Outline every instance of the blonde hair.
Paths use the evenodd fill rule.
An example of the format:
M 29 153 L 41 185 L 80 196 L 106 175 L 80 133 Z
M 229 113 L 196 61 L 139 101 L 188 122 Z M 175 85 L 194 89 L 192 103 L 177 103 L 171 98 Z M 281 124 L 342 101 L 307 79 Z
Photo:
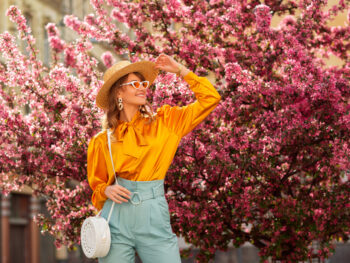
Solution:
M 121 90 L 125 90 L 125 86 L 120 86 L 127 78 L 130 73 L 125 75 L 120 78 L 113 84 L 109 90 L 108 95 L 108 106 L 107 110 L 103 116 L 101 121 L 102 125 L 102 131 L 108 130 L 108 128 L 112 130 L 112 134 L 114 134 L 115 130 L 120 123 L 120 111 L 116 99 L 117 91 L 121 89 Z M 149 118 L 147 125 L 151 124 L 156 118 L 151 105 L 147 100 L 144 106 L 143 104 L 140 109 L 141 114 L 140 114 L 139 118 L 145 117 Z M 146 79 L 141 73 L 137 72 L 131 72 L 140 78 L 142 82 Z M 112 141 L 116 141 L 113 135 L 111 137 Z

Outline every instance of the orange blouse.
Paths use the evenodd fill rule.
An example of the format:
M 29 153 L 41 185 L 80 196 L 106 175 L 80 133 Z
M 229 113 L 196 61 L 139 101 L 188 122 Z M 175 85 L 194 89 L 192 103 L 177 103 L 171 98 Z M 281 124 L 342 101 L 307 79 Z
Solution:
M 182 107 L 176 106 L 171 106 L 166 104 L 157 109 L 156 120 L 150 124 L 147 124 L 148 118 L 140 118 L 140 112 L 138 111 L 130 122 L 123 121 L 118 125 L 114 135 L 117 141 L 111 144 L 112 153 L 114 165 L 117 175 L 128 180 L 139 181 L 147 181 L 164 179 L 167 171 L 173 159 L 181 139 L 191 131 L 199 124 L 213 111 L 222 98 L 207 78 L 198 76 L 190 71 L 184 78 L 195 95 L 197 100 L 192 103 Z M 108 148 L 107 134 L 105 130 L 92 137 L 89 143 L 87 157 L 87 174 L 90 187 L 93 191 L 92 198 L 92 203 L 98 210 L 102 209 L 103 205 L 107 198 L 104 192 L 106 187 L 114 183 L 114 176 Z

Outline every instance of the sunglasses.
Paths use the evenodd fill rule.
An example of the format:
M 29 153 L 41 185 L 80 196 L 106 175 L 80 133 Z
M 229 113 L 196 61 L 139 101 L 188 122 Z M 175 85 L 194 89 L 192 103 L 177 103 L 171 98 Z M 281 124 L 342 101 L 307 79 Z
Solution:
M 147 88 L 148 88 L 149 84 L 149 81 L 130 81 L 132 82 L 122 84 L 119 86 L 132 85 L 135 89 L 139 89 L 140 87 Z

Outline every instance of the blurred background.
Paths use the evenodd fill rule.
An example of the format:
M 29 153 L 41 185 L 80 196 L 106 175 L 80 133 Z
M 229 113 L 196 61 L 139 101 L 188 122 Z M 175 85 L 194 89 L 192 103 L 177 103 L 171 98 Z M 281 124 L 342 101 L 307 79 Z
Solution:
M 38 212 L 46 214 L 45 199 L 33 197 L 31 187 L 25 187 L 21 192 L 12 192 L 7 196 L 1 194 L 0 203 L 1 203 L 0 222 L 1 240 L 0 263 L 62 263 L 97 262 L 85 258 L 79 246 L 70 252 L 66 247 L 56 248 L 53 237 L 41 234 L 39 229 L 32 220 Z M 73 40 L 78 36 L 72 31 L 64 27 L 63 18 L 66 14 L 74 14 L 80 19 L 93 11 L 88 0 L 0 0 L 0 32 L 8 31 L 16 36 L 16 27 L 5 15 L 6 11 L 10 5 L 16 5 L 21 9 L 27 20 L 27 24 L 32 28 L 33 34 L 36 39 L 36 46 L 40 50 L 39 57 L 47 66 L 50 62 L 50 49 L 45 25 L 50 22 L 55 23 L 59 28 L 62 38 L 68 42 Z M 231 263 L 252 263 L 259 262 L 258 249 L 248 242 L 239 248 L 232 247 L 226 252 L 217 251 L 214 262 Z M 326 262 L 337 263 L 350 263 L 350 243 L 336 243 L 336 253 Z M 97 43 L 92 40 L 94 47 L 90 54 L 100 61 L 100 70 L 104 72 L 105 68 L 100 56 L 106 51 L 114 51 L 105 43 Z M 344 26 L 347 13 L 341 13 L 329 26 Z M 333 55 L 326 61 L 328 65 L 337 65 L 342 62 Z M 273 16 L 271 26 L 276 28 L 283 17 Z M 133 33 L 121 23 L 119 27 L 133 38 Z M 180 236 L 179 241 L 180 249 L 189 247 Z M 338 0 L 328 0 L 328 7 L 337 4 Z M 182 261 L 188 263 L 195 261 L 191 258 Z M 172 25 L 175 30 L 179 28 L 179 25 Z M 127 60 L 127 56 L 118 58 Z M 24 45 L 21 50 L 26 53 Z M 136 262 L 142 262 L 138 258 Z M 27 111 L 24 106 L 23 111 Z

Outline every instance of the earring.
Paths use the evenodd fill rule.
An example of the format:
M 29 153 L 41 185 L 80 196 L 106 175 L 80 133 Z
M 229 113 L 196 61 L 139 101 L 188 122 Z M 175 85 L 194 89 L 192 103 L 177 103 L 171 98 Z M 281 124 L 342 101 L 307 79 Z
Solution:
M 118 107 L 120 111 L 123 109 L 122 98 L 118 98 Z
M 146 114 L 145 105 L 139 105 L 139 111 L 140 111 L 142 116 L 144 117 L 148 116 Z

